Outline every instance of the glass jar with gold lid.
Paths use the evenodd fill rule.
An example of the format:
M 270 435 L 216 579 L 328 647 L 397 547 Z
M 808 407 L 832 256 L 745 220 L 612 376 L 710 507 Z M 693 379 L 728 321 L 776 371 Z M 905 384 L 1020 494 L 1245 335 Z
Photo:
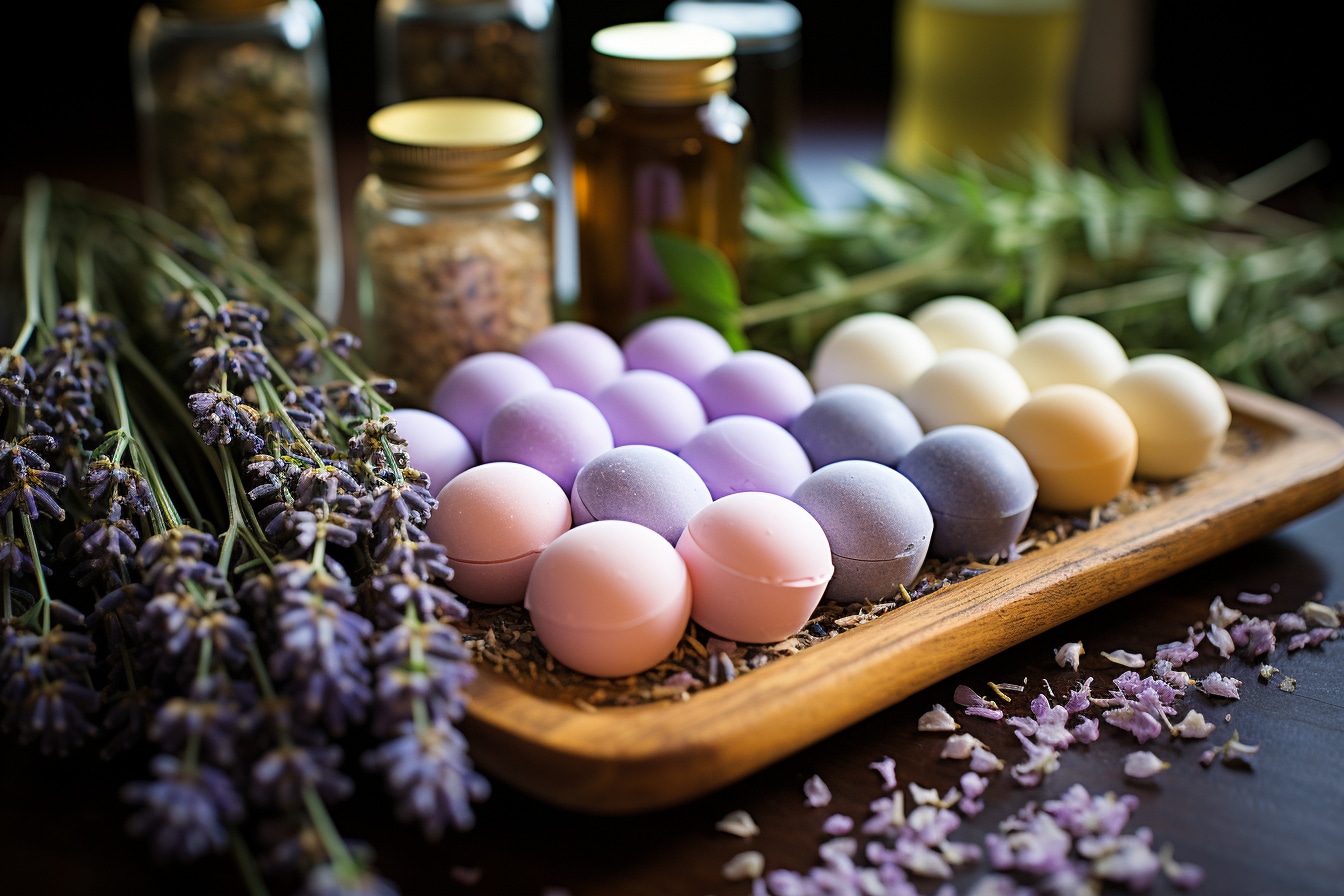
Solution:
M 741 266 L 744 238 L 742 215 L 746 177 L 751 161 L 752 126 L 745 110 L 732 99 L 735 41 L 729 33 L 715 27 L 681 22 L 647 22 L 613 26 L 592 36 L 592 79 L 596 94 L 578 121 L 574 149 L 574 200 L 578 224 L 580 288 L 576 316 L 620 338 L 641 316 L 670 300 L 670 292 L 652 249 L 649 234 L 660 229 L 698 239 L 720 249 L 735 268 Z
M 336 323 L 342 302 L 343 257 L 329 113 L 329 84 L 323 16 L 313 0 L 162 0 L 142 6 L 131 36 L 132 75 L 146 200 L 180 223 L 241 243 L 260 257 L 326 320 Z
M 360 263 L 360 308 L 366 355 L 379 372 L 396 378 L 401 403 L 425 406 L 442 375 L 463 357 L 483 351 L 514 351 L 553 321 L 553 267 L 552 184 L 542 168 L 545 148 L 540 113 L 521 104 L 485 98 L 432 98 L 397 103 L 375 112 L 369 119 L 370 172 L 359 188 L 355 204 Z

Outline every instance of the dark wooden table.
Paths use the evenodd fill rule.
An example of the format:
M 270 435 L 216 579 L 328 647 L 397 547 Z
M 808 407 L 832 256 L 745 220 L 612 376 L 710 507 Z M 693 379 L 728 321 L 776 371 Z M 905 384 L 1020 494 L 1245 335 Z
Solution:
M 746 895 L 750 884 L 724 880 L 722 865 L 744 849 L 760 850 L 768 868 L 808 869 L 817 863 L 823 820 L 835 812 L 863 821 L 883 786 L 869 764 L 890 756 L 902 787 L 912 782 L 942 790 L 954 785 L 967 764 L 938 758 L 945 736 L 917 732 L 918 717 L 937 702 L 954 709 L 953 690 L 961 682 L 987 694 L 987 682 L 1028 682 L 1008 710 L 1016 715 L 1047 680 L 1057 696 L 1088 675 L 1099 693 L 1123 669 L 1100 657 L 1104 650 L 1129 649 L 1151 658 L 1156 645 L 1184 637 L 1186 627 L 1205 618 L 1210 601 L 1219 594 L 1231 605 L 1239 592 L 1275 592 L 1271 606 L 1246 608 L 1260 616 L 1294 609 L 1307 599 L 1344 602 L 1344 499 L 1261 540 L 1124 598 L 998 655 L 731 786 L 682 807 L 633 817 L 590 816 L 555 809 L 499 783 L 480 811 L 475 830 L 428 845 L 414 828 L 395 821 L 375 779 L 358 779 L 360 796 L 336 810 L 339 828 L 375 847 L 378 867 L 407 894 L 542 894 L 555 887 L 579 896 L 593 894 Z M 1283 670 L 1269 685 L 1257 680 L 1257 667 L 1239 658 L 1219 661 L 1207 646 L 1189 669 L 1197 678 L 1216 668 L 1245 682 L 1239 702 L 1210 698 L 1191 689 L 1179 705 L 1201 711 L 1219 729 L 1206 741 L 1176 741 L 1164 736 L 1143 746 L 1171 763 L 1171 768 L 1146 782 L 1126 778 L 1120 770 L 1125 754 L 1139 748 L 1132 736 L 1103 723 L 1098 742 L 1064 751 L 1059 769 L 1034 790 L 1017 786 L 1006 772 L 991 776 L 983 813 L 966 820 L 955 839 L 977 842 L 1028 802 L 1055 798 L 1071 785 L 1137 795 L 1140 803 L 1128 829 L 1150 827 L 1156 844 L 1172 843 L 1177 858 L 1204 867 L 1203 893 L 1260 896 L 1344 893 L 1344 640 L 1287 654 L 1283 638 L 1269 661 Z M 142 845 L 122 833 L 126 812 L 116 796 L 119 783 L 139 770 L 82 757 L 64 762 L 39 758 L 0 740 L 0 895 L 235 893 L 243 888 L 227 858 L 184 869 L 156 867 Z M 1247 768 L 1199 764 L 1198 754 L 1233 731 L 1261 749 Z M 1022 756 L 1010 728 L 957 713 L 960 722 L 1010 764 Z M 748 842 L 715 830 L 715 822 L 738 809 L 751 813 L 762 832 Z M 1077 673 L 1054 663 L 1054 648 L 1080 639 L 1087 649 Z M 827 808 L 806 806 L 803 785 L 814 774 L 834 793 Z M 1344 391 L 1322 391 L 1311 403 L 1344 422 Z M 989 868 L 982 860 L 954 880 L 962 893 Z M 119 174 L 91 168 L 74 174 L 94 183 Z M 475 885 L 461 884 L 453 868 L 479 870 Z M 341 176 L 347 195 L 360 174 L 347 164 Z M 1293 694 L 1276 686 L 1285 674 L 1298 680 Z M 852 154 L 862 159 L 876 143 L 870 139 Z M 1159 877 L 1151 892 L 1174 891 Z M 802 150 L 824 154 L 825 147 L 808 144 Z

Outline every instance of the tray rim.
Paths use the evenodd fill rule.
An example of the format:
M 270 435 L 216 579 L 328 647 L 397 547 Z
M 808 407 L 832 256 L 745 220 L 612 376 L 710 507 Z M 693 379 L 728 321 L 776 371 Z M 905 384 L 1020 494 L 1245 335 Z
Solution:
M 1243 386 L 1222 382 L 1233 414 L 1284 433 L 1230 474 L 1192 479 L 1190 489 L 1157 505 L 1078 535 L 913 603 L 727 683 L 695 693 L 689 700 L 587 709 L 533 694 L 488 666 L 478 666 L 463 725 L 474 761 L 488 774 L 561 808 L 600 814 L 631 814 L 678 805 L 736 781 L 1013 645 L 1154 582 L 1261 536 L 1344 495 L 1344 427 L 1308 408 Z M 957 637 L 960 626 L 989 620 L 1000 625 L 979 627 L 976 638 Z

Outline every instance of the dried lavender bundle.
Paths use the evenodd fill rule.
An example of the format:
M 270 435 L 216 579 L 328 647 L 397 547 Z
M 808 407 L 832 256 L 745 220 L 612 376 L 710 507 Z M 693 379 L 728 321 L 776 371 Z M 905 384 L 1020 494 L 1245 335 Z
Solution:
M 5 464 L 0 473 L 0 583 L 3 587 L 0 701 L 4 724 L 48 751 L 64 753 L 96 740 L 108 752 L 129 747 L 153 750 L 148 779 L 127 784 L 131 832 L 148 837 L 158 858 L 183 861 L 231 848 L 251 893 L 300 883 L 311 893 L 382 893 L 396 890 L 372 871 L 366 848 L 342 839 L 326 808 L 351 793 L 339 739 L 366 728 L 381 742 L 362 757 L 366 768 L 385 774 L 400 816 L 418 822 L 429 837 L 473 823 L 471 804 L 489 793 L 456 729 L 472 668 L 453 624 L 465 611 L 446 586 L 452 571 L 422 529 L 435 504 L 427 477 L 410 467 L 384 395 L 393 387 L 360 365 L 353 336 L 326 328 L 260 266 L 132 203 L 37 182 L 26 197 L 23 233 L 26 324 L 0 358 Z M 50 596 L 54 581 L 71 593 L 75 606 Z M 55 555 L 54 571 L 33 561 Z

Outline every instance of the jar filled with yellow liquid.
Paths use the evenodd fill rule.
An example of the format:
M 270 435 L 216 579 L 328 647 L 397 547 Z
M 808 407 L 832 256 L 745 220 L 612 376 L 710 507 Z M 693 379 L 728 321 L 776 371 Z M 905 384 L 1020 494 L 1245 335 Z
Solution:
M 896 88 L 887 150 L 889 160 L 902 169 L 913 169 L 968 152 L 993 164 L 1013 165 L 1023 141 L 1044 149 L 1063 161 L 1068 157 L 1070 93 L 1083 13 L 1081 0 L 899 0 L 896 21 Z

